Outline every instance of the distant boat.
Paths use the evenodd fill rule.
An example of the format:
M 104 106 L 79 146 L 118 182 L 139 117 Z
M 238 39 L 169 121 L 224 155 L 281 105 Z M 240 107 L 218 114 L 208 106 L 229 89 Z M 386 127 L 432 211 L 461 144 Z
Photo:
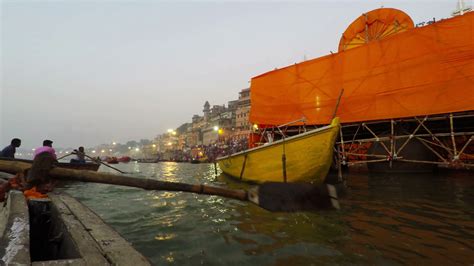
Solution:
M 60 162 L 56 164 L 59 167 L 71 169 L 84 170 L 96 171 L 99 169 L 100 165 L 100 164 L 90 162 L 82 163 L 66 163 Z
M 157 163 L 158 161 L 158 159 L 138 159 L 137 162 L 142 163 Z
M 249 181 L 260 183 L 269 181 L 278 182 L 296 182 L 303 181 L 318 184 L 323 182 L 327 174 L 332 163 L 334 146 L 336 138 L 339 132 L 340 126 L 338 118 L 334 118 L 330 125 L 303 133 L 247 150 L 223 157 L 217 158 L 218 165 L 224 173 L 239 179 Z
M 119 162 L 119 160 L 115 157 L 108 157 L 105 161 L 109 164 L 118 164 Z
M 194 164 L 205 163 L 209 162 L 208 158 L 205 155 L 204 157 L 192 159 L 191 158 L 190 163 Z
M 117 159 L 119 162 L 127 163 L 131 161 L 131 158 L 127 156 L 124 156 Z
M 202 162 L 198 159 L 191 159 L 190 162 L 192 164 L 198 164 Z
M 85 170 L 96 171 L 100 168 L 100 164 L 95 163 L 91 162 L 81 163 L 73 163 L 59 162 L 55 164 L 58 167 L 72 169 L 81 170 Z M 25 162 L 29 163 L 33 163 L 33 160 L 21 159 L 1 158 L 0 159 L 0 160 L 17 161 Z

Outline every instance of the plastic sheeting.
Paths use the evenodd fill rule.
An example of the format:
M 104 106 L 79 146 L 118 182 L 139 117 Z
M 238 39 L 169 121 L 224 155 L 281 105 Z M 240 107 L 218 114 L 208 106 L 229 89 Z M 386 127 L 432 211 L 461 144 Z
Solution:
M 279 125 L 305 117 L 308 124 L 327 124 L 331 120 L 341 88 L 345 88 L 337 113 L 343 123 L 361 121 L 408 117 L 463 111 L 474 110 L 474 11 L 464 15 L 437 22 L 428 26 L 412 29 L 369 44 L 272 71 L 253 78 L 251 82 L 251 105 L 250 122 L 262 125 Z

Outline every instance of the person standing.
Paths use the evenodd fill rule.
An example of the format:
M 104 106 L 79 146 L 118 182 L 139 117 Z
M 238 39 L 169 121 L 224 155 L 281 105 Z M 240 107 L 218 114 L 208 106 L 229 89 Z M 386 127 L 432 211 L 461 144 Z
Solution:
M 21 140 L 17 138 L 15 138 L 11 140 L 11 144 L 7 146 L 2 150 L 0 152 L 0 157 L 13 158 L 16 152 L 16 148 L 20 147 L 21 145 Z
M 35 159 L 39 154 L 46 153 L 44 152 L 51 154 L 54 159 L 56 160 L 57 158 L 54 148 L 52 148 L 52 145 L 53 141 L 49 140 L 44 140 L 43 142 L 43 146 L 36 149 L 35 148 L 34 157 Z

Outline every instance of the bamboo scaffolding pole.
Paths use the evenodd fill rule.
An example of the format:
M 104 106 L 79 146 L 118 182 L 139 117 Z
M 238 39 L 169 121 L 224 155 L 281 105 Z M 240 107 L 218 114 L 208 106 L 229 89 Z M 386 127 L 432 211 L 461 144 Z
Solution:
M 417 127 L 413 132 L 413 133 L 409 135 L 409 137 L 402 145 L 397 152 L 397 154 L 401 154 L 400 153 L 403 149 L 408 143 L 416 133 L 426 120 L 427 118 L 427 116 L 425 116 L 425 117 L 422 121 L 421 123 L 420 121 Z
M 452 155 L 451 151 L 448 150 L 446 146 L 442 145 L 444 144 L 434 135 L 433 135 L 432 131 L 427 128 L 424 124 L 422 124 L 423 128 L 430 134 L 431 134 L 432 138 L 436 140 L 440 145 L 444 146 L 445 149 L 451 154 L 449 155 Z M 418 120 L 418 119 L 416 116 L 415 118 Z
M 356 137 L 361 127 L 361 125 L 359 124 L 357 129 L 352 139 L 351 144 L 349 148 L 349 152 L 353 151 L 352 150 L 353 144 Z M 341 129 L 342 131 L 342 126 Z M 342 137 L 342 134 L 341 135 Z
M 474 132 L 455 132 L 454 119 L 463 118 L 470 118 L 474 117 L 474 112 L 455 114 L 451 113 L 449 114 L 419 117 L 372 121 L 363 123 L 357 123 L 341 125 L 341 137 L 337 145 L 341 145 L 341 149 L 337 151 L 342 155 L 345 160 L 348 160 L 348 156 L 369 156 L 381 158 L 386 156 L 377 154 L 357 153 L 356 144 L 362 145 L 363 143 L 378 142 L 389 155 L 387 161 L 398 160 L 397 156 L 406 148 L 410 141 L 414 141 L 413 138 L 417 139 L 438 158 L 442 162 L 430 162 L 437 164 L 448 164 L 452 161 L 458 160 L 470 146 L 474 141 Z M 414 121 L 418 125 L 411 124 L 416 127 L 411 134 L 397 135 L 395 131 L 395 125 L 398 123 L 413 123 Z M 379 132 L 372 130 L 371 125 L 378 125 L 390 122 L 390 135 L 386 136 L 378 136 Z M 439 124 L 428 124 L 429 121 L 441 121 L 447 119 L 449 122 L 449 128 L 436 126 Z M 361 127 L 367 130 L 369 134 L 373 136 L 372 138 L 366 138 L 356 139 L 361 137 L 360 132 Z M 455 137 L 468 136 L 469 140 L 462 145 Z M 405 140 L 401 146 L 397 147 L 398 146 L 396 141 L 401 139 Z M 352 127 L 355 133 L 349 134 L 345 131 Z M 374 160 L 368 160 L 364 161 L 358 161 L 357 164 L 360 163 L 374 162 Z M 442 154 L 435 147 L 442 149 L 447 152 Z M 415 162 L 418 160 L 412 160 L 404 159 L 405 162 Z M 469 165 L 464 158 L 462 160 L 463 165 Z M 390 148 L 386 145 L 384 144 L 390 141 Z M 469 125 L 468 121 L 464 121 L 463 124 Z M 451 140 L 446 143 L 447 137 Z M 344 145 L 349 145 L 347 150 Z M 422 127 L 424 132 L 420 132 Z
M 370 138 L 357 140 L 351 141 L 345 141 L 346 144 L 352 143 L 352 142 L 361 144 L 362 143 L 378 141 L 387 141 L 391 138 L 387 137 L 380 137 L 376 138 Z M 412 137 L 430 137 L 434 135 L 438 137 L 448 137 L 452 135 L 449 133 L 434 133 L 433 135 L 431 134 L 418 134 Z M 474 132 L 461 132 L 457 133 L 454 133 L 455 136 L 469 136 L 474 135 Z M 395 136 L 395 139 L 401 139 L 408 138 L 411 136 L 409 135 L 401 135 L 399 136 Z M 341 142 L 337 142 L 338 145 Z
M 441 155 L 428 145 L 424 142 L 425 140 L 421 138 L 416 137 L 422 144 L 430 150 L 442 160 L 442 161 L 447 162 L 447 160 L 441 156 Z
M 428 116 L 427 122 L 428 121 L 436 121 L 445 120 L 450 116 L 444 115 L 442 116 Z M 383 120 L 376 120 L 372 121 L 364 122 L 365 124 L 370 125 L 390 122 L 390 120 L 385 119 Z M 396 119 L 396 121 L 405 122 L 416 122 L 416 119 L 412 118 L 398 118 L 400 119 Z M 470 114 L 464 115 L 454 115 L 453 118 L 470 118 L 474 117 L 474 113 Z M 345 124 L 341 126 L 344 128 L 353 127 L 357 126 L 357 122 L 353 124 Z
M 389 149 L 386 146 L 382 140 L 382 142 L 378 141 L 381 139 L 364 123 L 361 125 L 366 128 L 376 139 L 376 142 L 379 142 L 382 146 L 387 152 L 388 153 L 390 153 Z
M 416 160 L 405 159 L 401 159 L 400 161 L 407 162 L 416 163 L 433 164 L 439 165 L 450 166 L 451 164 L 452 163 L 446 162 L 436 162 L 432 161 Z M 463 168 L 467 169 L 471 169 L 468 167 L 474 167 L 474 164 L 462 163 L 457 166 Z
M 342 132 L 342 128 L 339 128 L 339 133 L 341 141 L 341 145 L 342 149 L 341 148 L 342 154 L 342 161 L 344 162 L 346 161 L 346 157 L 344 145 L 344 141 Z
M 336 161 L 337 165 L 338 177 L 338 181 L 339 183 L 343 183 L 342 167 L 341 154 L 340 149 L 343 147 L 339 146 L 334 146 L 333 148 L 335 152 L 334 155 L 334 157 Z
M 367 154 L 351 153 L 347 153 L 348 155 L 359 156 L 368 156 L 380 158 L 385 158 L 387 161 L 389 158 L 390 157 L 386 155 L 374 154 Z
M 392 162 L 397 153 L 396 154 L 394 139 L 394 122 L 392 118 L 391 123 L 391 128 L 390 145 L 390 168 L 392 168 Z
M 450 117 L 450 123 L 451 137 L 453 148 L 453 159 L 456 159 L 458 157 L 457 153 L 457 149 L 454 134 L 454 125 L 453 116 L 451 112 Z
M 400 159 L 399 161 L 405 162 L 418 163 L 428 164 L 445 165 L 449 165 L 449 162 L 444 162 L 428 161 L 420 160 L 404 159 Z
M 303 116 L 302 118 L 292 121 L 286 123 L 281 125 L 277 126 L 277 128 L 286 127 L 292 124 L 300 122 L 305 122 L 306 120 L 307 119 Z
M 362 161 L 349 162 L 348 164 L 349 166 L 358 164 L 369 163 L 381 162 L 385 162 L 388 160 L 386 159 L 378 159 L 374 160 L 370 160 Z
M 450 151 L 452 151 L 451 148 L 444 146 L 442 146 L 436 143 L 426 139 L 423 139 L 425 142 L 430 144 L 434 146 L 436 146 L 440 148 L 444 149 L 449 152 Z
M 442 165 L 447 166 L 452 165 L 448 162 L 430 161 L 419 160 L 403 159 L 398 159 L 397 161 L 412 163 L 422 163 L 427 164 Z M 386 162 L 388 160 L 384 159 L 380 159 L 376 160 L 367 160 L 363 161 L 349 162 L 348 164 L 349 166 L 354 165 L 368 163 L 382 162 Z M 463 167 L 467 169 L 471 169 L 468 167 L 474 167 L 474 164 L 471 164 L 463 163 L 459 165 L 459 167 Z
M 464 153 L 464 151 L 466 148 L 471 142 L 474 138 L 474 136 L 471 136 L 470 138 L 465 144 L 460 151 L 458 155 L 459 156 Z

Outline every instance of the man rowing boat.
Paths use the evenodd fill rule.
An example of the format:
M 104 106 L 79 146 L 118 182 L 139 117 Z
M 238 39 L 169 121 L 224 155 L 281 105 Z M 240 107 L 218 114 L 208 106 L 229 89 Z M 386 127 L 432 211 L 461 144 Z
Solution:
M 86 163 L 85 156 L 84 146 L 83 148 L 82 146 L 77 149 L 79 150 L 75 150 L 71 153 L 76 155 L 76 157 L 70 160 L 70 163 L 79 163 L 83 164 Z

